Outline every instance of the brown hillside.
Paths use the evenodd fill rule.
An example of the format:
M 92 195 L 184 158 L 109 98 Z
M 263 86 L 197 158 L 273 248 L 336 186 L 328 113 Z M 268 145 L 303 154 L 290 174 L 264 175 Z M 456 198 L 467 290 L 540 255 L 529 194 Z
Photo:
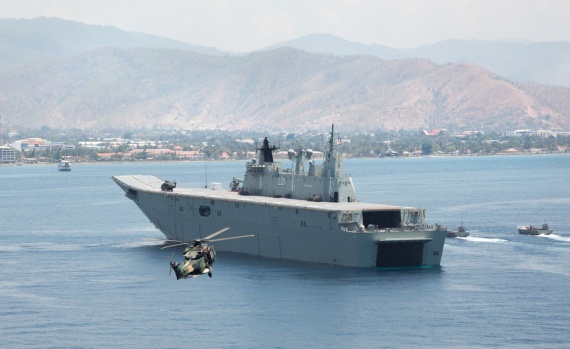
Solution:
M 48 62 L 24 70 L 0 74 L 0 111 L 12 125 L 63 128 L 100 128 L 104 127 L 127 128 L 166 126 L 195 129 L 219 129 L 298 130 L 319 128 L 334 123 L 345 129 L 408 129 L 431 128 L 500 130 L 537 127 L 570 129 L 570 89 L 532 84 L 522 85 L 501 78 L 478 66 L 466 64 L 437 65 L 427 60 L 383 60 L 369 56 L 352 56 L 342 57 L 312 54 L 291 49 L 281 49 L 235 57 L 211 56 L 176 50 L 134 49 L 102 49 Z

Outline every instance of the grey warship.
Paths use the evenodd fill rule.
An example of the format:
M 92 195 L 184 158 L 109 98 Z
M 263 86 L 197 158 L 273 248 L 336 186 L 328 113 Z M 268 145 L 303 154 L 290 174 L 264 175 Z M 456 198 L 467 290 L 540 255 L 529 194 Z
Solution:
M 225 227 L 232 227 L 226 235 L 254 234 L 254 238 L 223 241 L 216 244 L 217 251 L 229 251 L 257 256 L 328 264 L 341 266 L 383 268 L 420 267 L 439 267 L 447 229 L 426 224 L 424 208 L 358 202 L 351 175 L 346 173 L 337 145 L 338 139 L 333 124 L 322 164 L 316 164 L 312 157 L 312 150 L 288 150 L 289 158 L 295 162 L 294 168 L 285 169 L 280 162 L 274 161 L 273 152 L 279 148 L 270 145 L 266 137 L 258 150 L 258 158 L 247 162 L 244 179 L 234 177 L 228 190 L 201 188 L 182 188 L 154 176 L 144 175 L 113 176 L 114 180 L 149 219 L 168 239 L 184 241 L 199 239 Z M 308 161 L 308 170 L 304 169 Z

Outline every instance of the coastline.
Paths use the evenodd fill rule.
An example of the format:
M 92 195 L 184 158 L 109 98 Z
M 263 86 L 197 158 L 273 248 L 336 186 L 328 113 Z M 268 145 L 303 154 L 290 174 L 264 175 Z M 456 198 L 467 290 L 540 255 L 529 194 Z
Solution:
M 570 152 L 500 152 L 502 153 L 488 154 L 441 154 L 419 155 L 385 156 L 355 156 L 347 154 L 343 154 L 345 159 L 389 159 L 402 158 L 406 159 L 413 158 L 417 159 L 424 158 L 439 158 L 462 157 L 509 156 L 520 156 L 529 155 L 536 156 L 561 155 L 570 154 Z M 110 164 L 133 163 L 175 163 L 190 162 L 194 163 L 213 162 L 244 161 L 248 161 L 252 159 L 214 159 L 210 160 L 110 160 L 88 161 L 76 161 L 70 160 L 73 165 L 91 164 Z M 47 162 L 26 162 L 0 163 L 0 167 L 7 166 L 50 166 L 57 165 L 59 161 Z M 275 159 L 278 160 L 286 160 L 284 159 Z M 318 161 L 322 159 L 314 159 Z

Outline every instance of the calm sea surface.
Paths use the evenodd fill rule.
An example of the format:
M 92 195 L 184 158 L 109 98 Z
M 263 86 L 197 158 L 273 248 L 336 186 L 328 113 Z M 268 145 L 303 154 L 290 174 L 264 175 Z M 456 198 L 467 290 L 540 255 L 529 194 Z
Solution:
M 74 164 L 71 172 L 58 172 L 55 165 L 0 166 L 0 348 L 435 348 L 570 348 L 570 155 L 543 155 L 539 156 L 512 156 L 400 159 L 346 159 L 346 170 L 352 173 L 359 200 L 425 207 L 429 223 L 439 223 L 455 229 L 462 222 L 471 232 L 470 238 L 446 240 L 441 268 L 406 270 L 355 269 L 252 257 L 219 252 L 213 276 L 179 281 L 168 274 L 168 250 L 160 250 L 160 243 L 143 239 L 163 237 L 109 177 L 126 174 L 153 174 L 164 179 L 176 180 L 179 186 L 203 186 L 206 181 L 222 183 L 225 189 L 233 176 L 243 176 L 245 162 L 186 163 Z M 541 224 L 546 220 L 556 232 L 551 237 L 518 235 L 516 225 Z M 175 249 L 179 261 L 181 249 Z

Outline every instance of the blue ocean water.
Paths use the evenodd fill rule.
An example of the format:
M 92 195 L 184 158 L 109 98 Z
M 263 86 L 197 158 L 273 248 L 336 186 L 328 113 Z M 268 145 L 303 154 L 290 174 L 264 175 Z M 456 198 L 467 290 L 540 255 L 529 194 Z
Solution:
M 429 348 L 562 348 L 570 346 L 570 297 L 570 155 L 542 155 L 538 156 L 513 156 L 392 159 L 346 159 L 345 168 L 352 173 L 359 200 L 425 207 L 428 221 L 454 227 L 463 223 L 472 234 L 466 239 L 447 239 L 440 268 L 403 270 L 356 269 L 269 259 L 219 252 L 212 279 L 206 277 L 178 281 L 168 274 L 170 250 L 161 250 L 159 243 L 144 239 L 163 237 L 112 180 L 111 175 L 150 174 L 177 181 L 179 186 L 203 186 L 205 182 L 221 182 L 225 188 L 233 176 L 243 175 L 245 162 L 209 162 L 101 164 L 74 164 L 71 172 L 57 172 L 55 165 L 1 166 L 0 176 L 0 348 L 180 348 L 204 346 L 218 348 Z M 516 225 L 542 223 L 546 220 L 556 232 L 551 237 L 518 235 Z M 181 250 L 174 249 L 178 260 Z

